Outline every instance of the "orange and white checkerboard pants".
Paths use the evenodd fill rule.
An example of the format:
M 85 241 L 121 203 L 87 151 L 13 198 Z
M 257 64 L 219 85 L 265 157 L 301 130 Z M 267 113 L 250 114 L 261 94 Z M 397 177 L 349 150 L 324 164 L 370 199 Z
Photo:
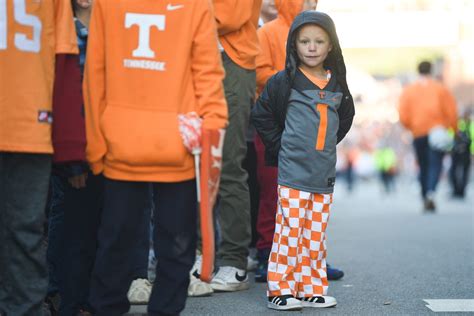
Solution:
M 330 210 L 332 203 L 332 194 L 320 194 L 301 191 L 283 186 L 278 186 L 278 193 L 279 198 L 273 243 L 268 265 L 268 296 L 290 295 L 300 298 L 327 295 L 328 285 L 326 267 L 326 239 L 325 234 Z

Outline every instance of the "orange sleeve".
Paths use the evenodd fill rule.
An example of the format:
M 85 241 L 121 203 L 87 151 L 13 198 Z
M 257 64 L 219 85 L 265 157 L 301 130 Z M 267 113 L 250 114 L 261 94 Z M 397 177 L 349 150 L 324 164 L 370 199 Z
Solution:
M 445 121 L 446 119 L 445 123 L 448 128 L 452 128 L 455 131 L 457 131 L 457 127 L 458 115 L 457 110 L 456 101 L 454 97 L 449 91 L 449 90 L 444 87 L 442 89 L 442 108 L 444 115 Z
M 63 53 L 67 53 L 78 54 L 77 38 L 75 28 L 72 10 L 70 1 L 62 0 L 54 0 L 55 14 L 55 50 L 57 54 Z
M 408 112 L 410 107 L 409 102 L 409 98 L 408 93 L 406 90 L 402 92 L 399 103 L 399 116 L 401 124 L 407 128 L 410 129 L 410 115 Z
M 87 145 L 86 154 L 92 170 L 94 174 L 98 174 L 102 172 L 103 168 L 103 160 L 107 149 L 105 140 L 100 127 L 100 119 L 105 107 L 105 63 L 104 12 L 103 5 L 104 1 L 100 0 L 96 0 L 92 12 L 90 24 L 90 31 L 88 39 L 88 50 L 83 89 L 84 93 L 85 111 L 86 127 Z
M 198 101 L 198 115 L 203 118 L 203 128 L 212 129 L 224 128 L 227 124 L 227 107 L 225 99 L 223 86 L 224 72 L 218 45 L 216 26 L 212 12 L 212 8 L 208 1 L 203 0 L 200 7 L 205 9 L 194 15 L 195 20 L 193 25 L 196 25 L 193 40 L 191 63 L 193 80 L 196 97 Z
M 214 9 L 215 19 L 217 23 L 218 33 L 220 37 L 224 35 L 238 30 L 250 20 L 252 16 L 253 12 L 254 0 L 214 0 Z
M 267 33 L 268 28 L 264 26 L 257 31 L 257 33 L 260 45 L 260 54 L 257 56 L 256 60 L 257 92 L 262 91 L 268 79 L 278 71 L 275 67 L 272 55 L 271 46 L 270 40 Z

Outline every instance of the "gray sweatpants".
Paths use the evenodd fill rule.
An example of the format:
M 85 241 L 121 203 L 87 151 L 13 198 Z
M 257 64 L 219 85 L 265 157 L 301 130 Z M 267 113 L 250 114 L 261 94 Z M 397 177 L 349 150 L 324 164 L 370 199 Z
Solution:
M 227 128 L 223 151 L 223 162 L 219 194 L 218 219 L 221 230 L 221 243 L 217 253 L 217 266 L 231 266 L 241 269 L 246 269 L 249 243 L 251 238 L 250 209 L 250 200 L 247 179 L 248 175 L 243 166 L 243 161 L 246 155 L 247 146 L 246 141 L 246 133 L 248 128 L 250 111 L 255 98 L 256 80 L 255 70 L 247 70 L 234 63 L 224 52 L 222 57 L 226 75 L 224 82 L 225 94 L 228 105 L 229 119 L 229 124 Z
M 42 308 L 42 303 L 46 295 L 47 287 L 47 274 L 45 254 L 45 246 L 43 242 L 43 227 L 45 216 L 45 210 L 51 166 L 51 156 L 43 154 L 27 154 L 0 152 L 0 314 L 24 316 L 34 316 L 43 315 Z

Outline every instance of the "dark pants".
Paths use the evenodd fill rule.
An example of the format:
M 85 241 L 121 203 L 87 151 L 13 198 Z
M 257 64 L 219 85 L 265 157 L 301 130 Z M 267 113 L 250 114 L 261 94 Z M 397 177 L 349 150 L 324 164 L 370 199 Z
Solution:
M 256 77 L 255 70 L 247 70 L 234 63 L 224 52 L 222 58 L 226 74 L 224 81 L 225 94 L 228 106 L 229 118 L 229 124 L 226 130 L 226 135 L 223 150 L 223 162 L 219 192 L 218 219 L 220 226 L 222 239 L 216 255 L 218 266 L 231 266 L 241 269 L 246 269 L 247 265 L 248 248 L 251 240 L 250 199 L 247 181 L 248 174 L 243 166 L 247 148 L 246 139 L 246 134 L 249 123 L 250 110 L 253 103 L 255 95 Z
M 243 163 L 244 167 L 248 174 L 247 184 L 248 184 L 250 196 L 250 203 L 251 233 L 251 238 L 250 247 L 256 247 L 257 241 L 258 240 L 257 225 L 260 193 L 259 195 L 259 187 L 257 177 L 257 160 L 256 151 L 255 147 L 254 142 L 247 141 L 247 152 L 246 157 Z
M 157 183 L 118 181 L 105 178 L 104 205 L 99 231 L 98 250 L 92 276 L 90 300 L 98 315 L 116 316 L 128 312 L 130 305 L 127 298 L 127 292 L 136 272 L 135 258 L 142 239 L 149 236 L 143 224 L 148 222 L 150 215 L 149 198 L 153 192 L 154 212 L 154 249 L 157 257 L 156 278 L 148 307 L 149 315 L 177 315 L 184 309 L 189 281 L 189 272 L 194 262 L 196 245 L 197 206 L 195 180 L 176 183 Z
M 265 151 L 265 147 L 259 136 L 257 136 L 255 142 L 258 164 L 257 170 L 260 189 L 260 198 L 258 219 L 257 228 L 259 234 L 259 238 L 257 244 L 257 248 L 259 251 L 259 257 L 263 254 L 269 254 L 271 249 L 275 230 L 275 219 L 277 210 L 278 194 L 278 167 L 266 166 L 264 159 Z M 264 257 L 263 256 L 262 261 L 266 261 L 269 259 Z
M 63 256 L 62 252 L 63 248 L 64 220 L 64 192 L 67 185 L 67 181 L 56 175 L 54 175 L 54 170 L 50 180 L 50 185 L 47 215 L 48 213 L 48 231 L 47 235 L 48 245 L 46 254 L 47 260 L 49 278 L 48 285 L 48 296 L 53 296 L 60 293 L 59 292 L 61 273 L 60 269 L 62 265 L 62 260 Z
M 464 152 L 459 152 L 453 151 L 452 156 L 452 163 L 450 171 L 450 178 L 452 186 L 453 194 L 456 197 L 464 197 L 465 195 L 466 187 L 468 183 L 471 158 L 468 146 Z
M 62 202 L 61 209 L 64 214 L 64 229 L 62 237 L 63 245 L 61 272 L 61 298 L 60 315 L 75 315 L 79 309 L 89 309 L 88 301 L 90 282 L 90 276 L 95 257 L 97 246 L 97 234 L 102 207 L 103 185 L 103 177 L 89 174 L 85 188 L 79 189 L 72 188 L 65 178 L 60 179 L 65 183 L 64 197 Z
M 15 316 L 34 316 L 43 315 L 42 309 L 43 301 L 47 291 L 47 272 L 45 254 L 45 247 L 43 243 L 43 227 L 45 216 L 45 210 L 51 166 L 51 156 L 40 154 L 25 154 L 0 152 L 0 313 Z
M 414 146 L 418 164 L 419 166 L 419 179 L 421 186 L 421 193 L 423 198 L 425 198 L 428 192 L 435 192 L 440 176 L 442 169 L 442 163 L 444 154 L 443 152 L 432 149 L 429 145 L 427 136 L 414 139 Z
M 81 309 L 91 309 L 88 302 L 91 272 L 95 259 L 97 247 L 97 236 L 103 201 L 103 177 L 89 173 L 85 188 L 75 189 L 69 183 L 67 177 L 58 172 L 53 171 L 51 182 L 51 197 L 49 219 L 48 249 L 47 254 L 50 276 L 48 292 L 50 296 L 59 291 L 61 298 L 60 315 L 68 316 L 74 315 Z M 136 261 L 136 269 L 135 278 L 147 278 L 147 268 L 149 247 L 147 238 L 143 239 L 135 257 Z M 146 230 L 148 226 L 144 226 Z

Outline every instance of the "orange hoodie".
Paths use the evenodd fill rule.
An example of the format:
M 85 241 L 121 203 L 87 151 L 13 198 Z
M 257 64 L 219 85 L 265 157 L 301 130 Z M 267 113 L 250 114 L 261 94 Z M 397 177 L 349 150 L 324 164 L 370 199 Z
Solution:
M 259 52 L 259 47 L 256 33 L 262 0 L 213 0 L 215 17 L 218 28 L 219 40 L 226 53 L 235 63 L 243 68 L 253 70 L 256 68 L 255 59 Z
M 26 1 L 0 1 L 0 151 L 51 154 L 53 150 L 51 142 L 52 100 L 55 60 L 55 54 L 62 53 L 78 53 L 77 40 L 70 1 L 60 0 Z
M 222 83 L 224 76 L 218 45 L 216 27 L 209 0 L 177 1 L 172 2 L 141 0 L 128 1 L 96 0 L 92 11 L 84 85 L 86 117 L 87 157 L 95 174 L 103 172 L 110 179 L 134 181 L 177 182 L 194 178 L 194 163 L 192 157 L 185 148 L 178 129 L 178 114 L 195 111 L 203 120 L 203 128 L 212 129 L 225 128 L 227 121 L 227 112 Z
M 257 32 L 261 50 L 260 54 L 257 57 L 257 91 L 261 93 L 268 79 L 275 73 L 284 69 L 285 68 L 286 50 L 286 43 L 290 26 L 294 19 L 303 9 L 304 0 L 275 0 L 275 5 L 278 11 L 278 18 L 263 25 Z
M 439 125 L 456 130 L 457 120 L 457 111 L 455 99 L 452 95 L 441 83 L 430 78 L 421 78 L 421 79 L 406 87 L 403 92 L 400 99 L 399 110 L 400 120 L 403 125 L 412 132 L 414 137 L 419 137 L 428 135 L 431 128 Z

